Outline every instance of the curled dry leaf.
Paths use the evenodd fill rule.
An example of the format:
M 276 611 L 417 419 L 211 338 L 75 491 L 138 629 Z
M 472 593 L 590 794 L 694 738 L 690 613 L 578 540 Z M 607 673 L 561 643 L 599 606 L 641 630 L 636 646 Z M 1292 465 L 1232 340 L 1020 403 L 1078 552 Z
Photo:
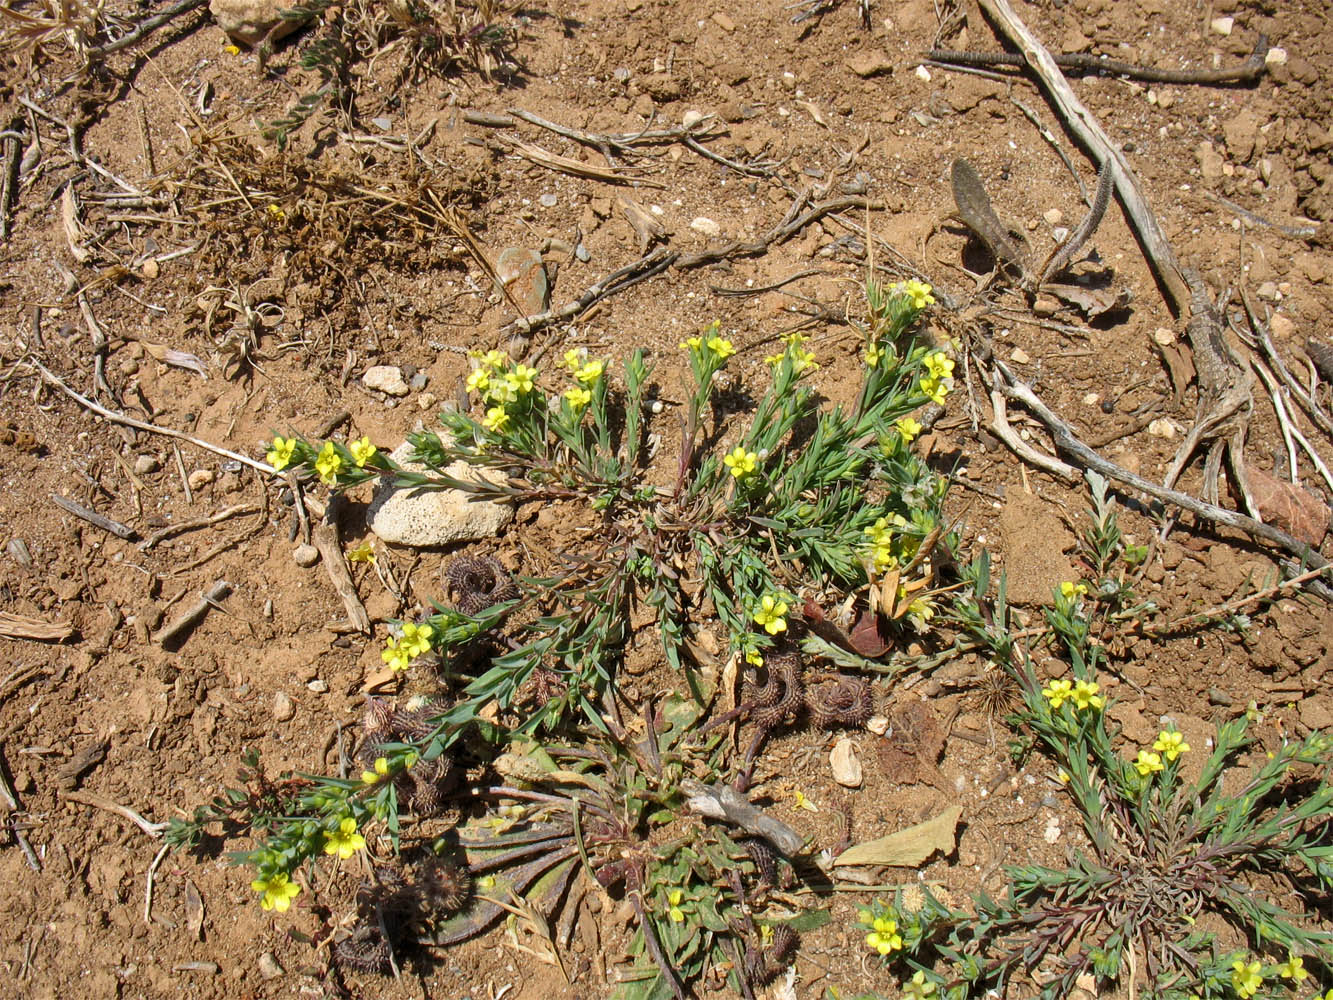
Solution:
M 1277 479 L 1261 470 L 1252 467 L 1246 470 L 1250 488 L 1257 508 L 1264 520 L 1286 531 L 1296 538 L 1316 547 L 1321 543 L 1329 527 L 1330 511 L 1328 505 L 1314 492 L 1304 487 Z
M 962 806 L 954 805 L 949 807 L 932 819 L 889 835 L 856 845 L 839 855 L 833 862 L 835 866 L 862 865 L 879 865 L 899 867 L 917 867 L 937 852 L 947 854 L 953 851 L 956 841 L 955 830 L 962 813 Z

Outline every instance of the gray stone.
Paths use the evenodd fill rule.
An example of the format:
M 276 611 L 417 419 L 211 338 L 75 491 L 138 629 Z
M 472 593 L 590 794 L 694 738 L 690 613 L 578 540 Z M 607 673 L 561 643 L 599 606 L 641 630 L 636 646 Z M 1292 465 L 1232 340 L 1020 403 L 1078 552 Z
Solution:
M 545 312 L 548 307 L 550 290 L 548 278 L 539 251 L 525 248 L 510 247 L 502 250 L 497 259 L 496 268 L 497 277 L 527 317 Z
M 426 373 L 418 372 L 411 377 L 410 384 L 411 389 L 415 391 L 420 391 L 426 388 L 429 383 L 429 377 Z
M 293 551 L 293 559 L 296 564 L 303 568 L 308 568 L 314 566 L 318 561 L 320 557 L 318 549 L 314 546 L 309 544 L 300 544 Z
M 464 490 L 399 488 L 383 481 L 376 489 L 367 511 L 367 525 L 376 536 L 389 543 L 423 547 L 435 547 L 496 536 L 515 517 L 512 505 L 484 500 L 473 500 Z M 461 460 L 445 468 L 445 473 L 454 479 L 476 481 L 483 477 L 497 483 L 504 483 L 503 477 L 496 473 L 477 469 Z M 407 471 L 426 473 L 425 466 L 407 461 L 412 446 L 404 442 L 390 456 Z
M 151 455 L 141 455 L 136 458 L 134 466 L 134 470 L 136 474 L 143 475 L 154 473 L 160 468 L 160 464 L 157 458 Z
M 233 39 L 250 47 L 265 39 L 275 41 L 301 28 L 310 17 L 282 17 L 282 12 L 286 11 L 290 13 L 293 6 L 288 0 L 210 0 L 209 9 L 221 29 Z
M 258 963 L 260 973 L 262 978 L 269 980 L 276 978 L 284 974 L 284 970 L 271 952 L 263 952 L 259 958 Z
M 382 392 L 388 395 L 397 397 L 406 396 L 410 391 L 407 383 L 403 378 L 401 369 L 395 366 L 374 366 L 367 369 L 362 378 L 362 382 L 365 387 Z

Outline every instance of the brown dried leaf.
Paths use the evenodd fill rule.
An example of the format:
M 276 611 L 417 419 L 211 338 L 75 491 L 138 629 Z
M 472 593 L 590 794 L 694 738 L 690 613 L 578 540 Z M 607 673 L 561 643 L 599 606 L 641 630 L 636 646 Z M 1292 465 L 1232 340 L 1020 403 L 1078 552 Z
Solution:
M 1043 290 L 1078 308 L 1089 319 L 1093 319 L 1109 311 L 1123 308 L 1129 304 L 1130 296 L 1126 290 L 1100 289 L 1088 288 L 1071 284 L 1049 282 L 1041 286 Z
M 202 940 L 202 934 L 204 918 L 204 905 L 201 894 L 195 884 L 187 878 L 185 882 L 185 899 L 186 925 L 192 939 L 197 940 Z
M 1178 343 L 1158 346 L 1168 370 L 1168 374 L 1173 387 L 1174 403 L 1178 405 L 1186 388 L 1196 373 L 1191 354 Z
M 881 619 L 878 613 L 871 609 L 863 609 L 852 629 L 850 639 L 853 650 L 864 657 L 872 659 L 883 655 L 890 647 L 888 639 L 883 632 Z
M 1328 529 L 1330 514 L 1329 507 L 1319 496 L 1309 489 L 1277 479 L 1261 470 L 1252 467 L 1246 470 L 1251 492 L 1257 508 L 1264 520 L 1286 531 L 1297 539 L 1316 547 L 1321 543 Z
M 937 851 L 946 855 L 953 851 L 956 841 L 955 830 L 962 813 L 962 806 L 953 805 L 931 819 L 898 832 L 853 846 L 838 856 L 832 863 L 836 866 L 861 865 L 882 865 L 900 867 L 915 867 L 921 865 Z

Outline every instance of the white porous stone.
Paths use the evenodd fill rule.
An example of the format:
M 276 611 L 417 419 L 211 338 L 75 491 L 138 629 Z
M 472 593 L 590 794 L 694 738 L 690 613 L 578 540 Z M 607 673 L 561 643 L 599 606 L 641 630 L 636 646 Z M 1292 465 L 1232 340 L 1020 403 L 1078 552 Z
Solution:
M 495 536 L 513 520 L 514 512 L 511 505 L 484 500 L 471 500 L 469 494 L 459 490 L 439 489 L 397 488 L 385 482 L 376 489 L 367 511 L 367 525 L 376 536 L 389 543 L 423 547 L 435 547 Z M 463 461 L 458 461 L 446 468 L 445 473 L 454 479 L 478 481 L 484 478 L 496 483 L 504 483 L 503 477 L 487 470 L 478 469 Z M 407 461 L 413 447 L 405 442 L 390 457 L 407 471 L 425 473 L 425 466 Z
M 721 228 L 717 222 L 707 217 L 700 216 L 693 219 L 690 225 L 691 229 L 710 237 L 719 235 Z
M 367 388 L 380 391 L 391 396 L 400 397 L 408 395 L 410 389 L 408 383 L 404 379 L 401 369 L 395 366 L 372 366 L 366 370 L 362 377 L 362 382 Z

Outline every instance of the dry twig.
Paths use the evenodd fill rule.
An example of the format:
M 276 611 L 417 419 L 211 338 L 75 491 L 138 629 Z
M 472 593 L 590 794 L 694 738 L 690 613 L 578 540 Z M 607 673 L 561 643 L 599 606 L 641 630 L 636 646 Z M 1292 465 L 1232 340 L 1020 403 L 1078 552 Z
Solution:
M 173 623 L 162 630 L 154 637 L 154 641 L 165 648 L 173 648 L 196 625 L 203 619 L 209 609 L 228 596 L 233 590 L 233 585 L 224 580 L 218 580 L 201 596 L 199 600 L 183 612 Z

